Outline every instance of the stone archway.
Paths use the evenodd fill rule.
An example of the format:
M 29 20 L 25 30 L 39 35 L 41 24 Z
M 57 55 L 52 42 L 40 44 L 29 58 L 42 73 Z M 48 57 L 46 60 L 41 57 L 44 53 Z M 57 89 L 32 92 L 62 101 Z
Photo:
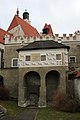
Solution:
M 25 92 L 24 90 L 26 100 L 28 101 L 28 105 L 36 105 L 37 107 L 38 103 L 40 94 L 40 76 L 37 72 L 31 71 L 27 73 L 26 73 L 24 77 L 24 86 Z
M 0 74 L 0 87 L 4 87 L 4 80 L 2 76 Z
M 53 99 L 53 97 L 57 90 L 59 83 L 60 75 L 58 71 L 52 70 L 53 71 L 49 71 L 46 75 L 46 100 L 47 104 L 51 103 Z

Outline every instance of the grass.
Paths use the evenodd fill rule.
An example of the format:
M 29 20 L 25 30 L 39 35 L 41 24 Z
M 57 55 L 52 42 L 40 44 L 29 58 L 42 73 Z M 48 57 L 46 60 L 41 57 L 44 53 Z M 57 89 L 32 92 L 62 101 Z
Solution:
M 65 112 L 57 111 L 51 108 L 42 108 L 44 109 L 39 109 L 38 112 L 36 120 L 80 120 L 80 113 L 69 113 Z M 13 101 L 1 101 L 0 99 L 0 105 L 5 106 L 3 107 L 7 108 L 8 112 L 8 115 L 12 115 L 13 116 L 20 112 L 24 110 L 25 108 L 18 107 L 17 102 Z
M 35 120 L 80 120 L 80 113 L 70 113 L 58 111 L 56 111 L 51 108 L 46 108 L 44 109 L 39 109 L 37 116 L 37 119 Z
M 17 102 L 13 101 L 4 101 L 0 100 L 0 105 L 1 105 L 7 109 L 7 114 L 10 115 L 15 115 L 24 109 L 25 108 L 18 107 Z

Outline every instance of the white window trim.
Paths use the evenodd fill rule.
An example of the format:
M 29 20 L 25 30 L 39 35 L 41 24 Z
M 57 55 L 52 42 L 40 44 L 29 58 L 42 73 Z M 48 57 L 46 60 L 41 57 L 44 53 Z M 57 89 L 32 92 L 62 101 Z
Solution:
M 27 55 L 26 54 L 24 58 L 25 60 L 23 61 L 30 62 L 31 61 L 31 54 L 27 54 Z M 26 61 L 26 56 L 29 56 L 30 56 L 30 61 Z
M 11 68 L 12 67 L 18 67 L 18 63 L 17 66 L 13 66 L 13 60 L 18 59 L 16 60 L 20 60 L 17 58 L 12 58 Z M 18 62 L 19 64 L 19 61 Z
M 46 54 L 42 53 L 44 54 L 40 54 L 40 61 L 42 61 L 41 58 L 42 55 L 45 55 L 47 57 Z M 46 58 L 46 59 L 47 59 L 48 58 Z M 46 61 L 46 60 L 45 59 L 45 61 Z
M 75 59 L 75 64 L 76 62 L 76 56 L 69 56 L 69 64 L 70 62 L 70 57 L 74 57 Z
M 58 53 L 55 55 L 60 54 L 61 54 L 61 59 L 59 60 L 56 59 L 56 61 L 62 61 L 62 53 Z

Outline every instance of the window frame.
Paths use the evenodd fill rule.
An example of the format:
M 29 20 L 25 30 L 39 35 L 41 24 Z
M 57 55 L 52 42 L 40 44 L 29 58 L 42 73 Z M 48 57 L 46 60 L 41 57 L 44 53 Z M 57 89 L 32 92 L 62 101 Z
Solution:
M 26 55 L 25 58 L 26 63 L 27 62 L 31 61 L 31 55 Z M 26 60 L 26 57 L 30 57 L 30 60 Z
M 43 61 L 46 61 L 46 54 L 41 54 L 40 56 L 40 60 Z M 45 56 L 45 60 L 42 60 L 41 57 L 41 56 Z
M 61 54 L 57 53 L 56 55 L 61 55 L 61 59 L 56 59 L 56 61 L 61 61 L 62 59 L 62 54 L 60 53 Z M 56 56 L 56 58 L 57 58 L 57 57 Z
M 72 63 L 70 64 L 75 63 L 76 63 L 76 56 L 69 56 L 69 63 Z M 75 58 L 75 62 L 70 62 L 70 58 L 73 57 Z
M 12 58 L 12 67 L 18 67 L 18 58 Z M 13 63 L 14 60 L 17 60 L 17 66 L 14 66 Z

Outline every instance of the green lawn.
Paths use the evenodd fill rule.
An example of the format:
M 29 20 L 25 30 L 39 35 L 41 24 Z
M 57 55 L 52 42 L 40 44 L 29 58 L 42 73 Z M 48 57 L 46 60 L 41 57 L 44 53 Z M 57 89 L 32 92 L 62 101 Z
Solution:
M 44 109 L 39 109 L 38 112 L 36 120 L 80 120 L 80 113 L 70 113 L 64 112 L 56 111 L 51 108 L 42 108 Z M 13 116 L 20 112 L 24 110 L 25 108 L 18 107 L 17 103 L 13 101 L 1 101 L 0 99 L 0 105 L 5 106 L 3 107 L 7 108 L 8 111 L 8 115 L 12 115 Z
M 11 115 L 15 115 L 24 109 L 25 108 L 18 107 L 17 102 L 11 101 L 4 101 L 0 100 L 0 105 L 1 105 L 7 109 L 8 111 L 7 110 L 8 113 L 6 114 Z
M 51 108 L 46 108 L 44 109 L 39 109 L 37 116 L 37 119 L 35 120 L 80 120 L 80 113 L 70 113 L 64 112 L 56 111 Z

